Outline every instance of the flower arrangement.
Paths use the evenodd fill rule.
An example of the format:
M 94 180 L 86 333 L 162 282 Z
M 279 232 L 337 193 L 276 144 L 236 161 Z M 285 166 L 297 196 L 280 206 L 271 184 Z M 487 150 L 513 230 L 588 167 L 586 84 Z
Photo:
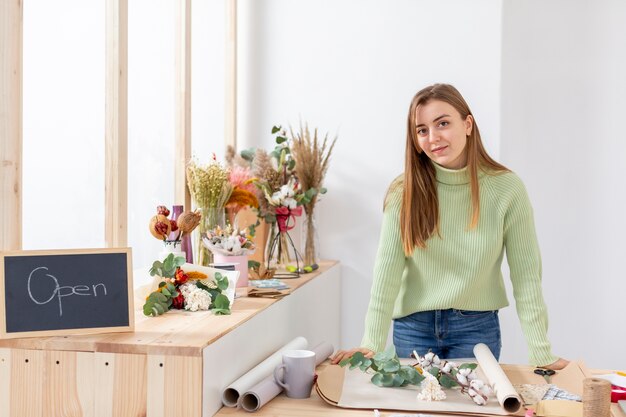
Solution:
M 254 252 L 255 248 L 251 235 L 247 234 L 247 229 L 242 230 L 234 229 L 231 224 L 223 229 L 218 226 L 214 229 L 209 231 L 203 238 L 204 245 L 212 252 L 227 256 L 237 256 L 248 255 Z
M 233 186 L 229 180 L 229 170 L 220 164 L 213 154 L 212 161 L 206 165 L 200 165 L 197 161 L 191 160 L 187 167 L 187 180 L 189 189 L 196 205 L 200 210 L 202 214 L 202 218 L 200 224 L 200 232 L 197 243 L 198 262 L 202 265 L 208 265 L 211 261 L 211 256 L 207 249 L 203 247 L 201 239 L 203 234 L 218 225 L 224 226 L 224 209 L 233 191 Z
M 163 261 L 155 261 L 150 270 L 151 277 L 157 275 L 163 278 L 159 285 L 157 290 L 149 294 L 143 307 L 143 313 L 147 316 L 157 316 L 163 314 L 171 309 L 183 309 L 191 311 L 210 310 L 217 315 L 230 315 L 230 302 L 227 296 L 222 293 L 229 287 L 228 278 L 217 272 L 214 280 L 210 280 L 205 274 L 193 271 L 187 273 L 181 267 L 186 262 L 184 257 L 176 257 L 170 253 Z
M 292 154 L 289 140 L 280 126 L 274 126 L 271 133 L 276 135 L 275 141 L 276 145 L 273 151 L 269 154 L 262 149 L 243 151 L 241 157 L 251 162 L 253 175 L 258 179 L 254 182 L 258 190 L 257 196 L 259 202 L 258 215 L 272 226 L 269 249 L 268 270 L 272 259 L 272 255 L 276 253 L 276 263 L 286 265 L 290 263 L 289 247 L 291 246 L 297 261 L 299 256 L 287 232 L 295 226 L 296 217 L 302 214 L 302 204 L 308 204 L 317 192 L 315 189 L 303 189 L 296 175 L 296 162 Z M 297 272 L 302 272 L 302 268 L 296 268 Z
M 162 204 L 157 207 L 157 214 L 150 219 L 149 226 L 150 233 L 159 240 L 168 241 L 180 242 L 183 236 L 190 233 L 198 226 L 201 217 L 199 213 L 188 211 L 181 213 L 177 220 L 169 219 L 170 210 Z
M 310 190 L 311 196 L 303 205 L 306 216 L 304 260 L 307 265 L 317 264 L 317 243 L 315 237 L 314 211 L 320 194 L 326 193 L 326 189 L 322 187 L 324 178 L 328 169 L 329 159 L 336 144 L 337 136 L 329 143 L 327 134 L 322 140 L 318 139 L 317 128 L 311 134 L 307 124 L 303 128 L 302 123 L 298 132 L 291 131 L 293 156 L 296 163 L 295 168 L 297 177 L 303 189 Z
M 410 384 L 419 385 L 421 389 L 416 399 L 423 401 L 439 401 L 447 398 L 442 388 L 452 389 L 459 386 L 462 394 L 466 394 L 478 405 L 485 405 L 492 391 L 490 386 L 477 378 L 475 371 L 477 364 L 473 363 L 467 363 L 459 364 L 455 362 L 442 360 L 436 355 L 430 351 L 422 357 L 414 351 L 413 356 L 418 362 L 414 365 L 401 365 L 393 346 L 383 352 L 379 352 L 371 359 L 366 358 L 361 352 L 357 352 L 350 357 L 341 361 L 339 365 L 343 367 L 349 365 L 351 369 L 359 368 L 362 372 L 373 373 L 371 382 L 378 386 L 385 387 L 403 387 Z

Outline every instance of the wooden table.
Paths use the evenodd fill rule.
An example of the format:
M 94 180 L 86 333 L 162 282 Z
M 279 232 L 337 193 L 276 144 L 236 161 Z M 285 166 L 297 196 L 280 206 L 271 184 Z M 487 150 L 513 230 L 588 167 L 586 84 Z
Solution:
M 144 317 L 138 305 L 135 317 L 135 332 L 126 333 L 0 340 L 0 417 L 78 416 L 127 417 L 137 416 L 160 417 L 206 417 L 214 415 L 221 406 L 221 390 L 238 377 L 297 336 L 305 336 L 311 346 L 326 340 L 337 347 L 339 342 L 340 290 L 340 265 L 336 262 L 322 262 L 319 271 L 286 281 L 293 293 L 281 300 L 242 297 L 235 300 L 231 316 L 215 316 L 208 312 L 171 311 L 160 317 Z
M 310 398 L 306 399 L 295 399 L 287 398 L 284 393 L 279 395 L 255 413 L 250 413 L 234 408 L 223 407 L 214 417 L 246 416 L 265 417 L 315 417 L 322 416 L 345 417 L 373 417 L 373 410 L 346 409 L 337 407 L 330 405 L 320 398 L 314 388 Z M 508 365 L 502 365 L 502 367 L 508 375 L 509 371 L 526 373 L 532 375 L 535 367 L 524 365 Z M 386 417 L 392 414 L 404 414 L 413 415 L 418 413 L 413 411 L 409 412 L 395 411 L 380 411 L 382 417 Z M 615 403 L 611 405 L 612 417 L 626 417 Z M 589 370 L 590 374 L 596 375 L 609 373 L 613 371 L 603 370 Z M 329 360 L 317 367 L 317 372 L 321 372 L 329 363 Z M 435 413 L 435 415 L 443 417 L 450 416 L 448 417 L 460 416 L 457 414 L 447 414 Z M 534 383 L 541 383 L 541 381 L 535 381 Z

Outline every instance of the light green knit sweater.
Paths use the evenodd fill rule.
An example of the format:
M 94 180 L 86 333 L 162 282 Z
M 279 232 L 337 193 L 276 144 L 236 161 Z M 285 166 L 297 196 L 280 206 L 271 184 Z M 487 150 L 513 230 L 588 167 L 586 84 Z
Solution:
M 541 260 L 534 225 L 532 210 L 525 188 L 518 176 L 510 172 L 491 175 L 479 173 L 480 195 L 480 215 L 477 228 L 470 230 L 471 202 L 469 179 L 466 169 L 450 170 L 436 166 L 439 204 L 441 237 L 435 235 L 428 240 L 426 249 L 416 249 L 411 257 L 405 257 L 401 243 L 399 219 L 402 192 L 400 187 L 390 195 L 384 214 L 379 246 L 374 269 L 374 277 L 370 301 L 365 323 L 365 333 L 361 345 L 374 351 L 384 350 L 391 319 L 403 317 L 416 312 L 441 309 L 496 310 L 508 305 L 501 269 L 503 255 L 506 250 L 517 311 L 528 346 L 530 361 L 533 365 L 547 365 L 559 359 L 551 353 L 551 347 L 547 338 L 548 318 L 541 287 Z

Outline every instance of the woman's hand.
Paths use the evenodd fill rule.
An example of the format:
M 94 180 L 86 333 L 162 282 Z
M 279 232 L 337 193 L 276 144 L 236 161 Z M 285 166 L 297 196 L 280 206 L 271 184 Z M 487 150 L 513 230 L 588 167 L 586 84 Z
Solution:
M 355 353 L 359 352 L 363 353 L 366 358 L 372 358 L 375 353 L 367 348 L 355 348 L 348 350 L 340 350 L 335 354 L 331 360 L 333 364 L 337 364 L 344 359 L 349 358 Z
M 556 371 L 561 370 L 566 367 L 569 363 L 569 361 L 565 359 L 561 358 L 558 359 L 558 360 L 551 364 L 540 367 L 543 368 L 548 369 Z

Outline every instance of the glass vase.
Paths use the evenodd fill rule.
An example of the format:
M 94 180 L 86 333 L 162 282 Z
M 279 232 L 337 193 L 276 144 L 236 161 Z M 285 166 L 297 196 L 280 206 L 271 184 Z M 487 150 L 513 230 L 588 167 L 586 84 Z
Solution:
M 314 211 L 307 211 L 304 223 L 303 239 L 304 241 L 304 261 L 305 265 L 311 266 L 318 263 L 319 259 L 319 237 L 317 229 L 316 217 Z
M 288 231 L 279 231 L 275 223 L 273 223 L 267 248 L 267 268 L 275 270 L 274 276 L 282 278 L 294 278 L 298 277 L 302 266 L 302 260 L 297 251 Z
M 199 265 L 207 266 L 213 262 L 213 255 L 204 245 L 202 241 L 203 236 L 205 236 L 207 232 L 219 226 L 221 228 L 225 228 L 225 219 L 224 208 L 218 208 L 211 207 L 200 209 L 202 216 L 198 227 L 199 231 L 197 238 L 197 246 L 196 251 L 197 257 L 197 261 Z

